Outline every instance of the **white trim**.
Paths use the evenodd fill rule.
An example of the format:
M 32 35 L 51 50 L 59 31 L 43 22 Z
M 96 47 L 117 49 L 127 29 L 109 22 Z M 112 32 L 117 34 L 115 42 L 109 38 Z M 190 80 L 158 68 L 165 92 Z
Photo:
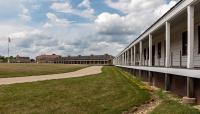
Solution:
M 176 75 L 183 76 L 187 77 L 200 78 L 200 70 L 191 69 L 175 68 L 158 67 L 153 67 L 137 66 L 130 66 L 116 65 L 118 67 L 128 68 L 140 70 L 150 71 L 154 72 L 163 73 Z

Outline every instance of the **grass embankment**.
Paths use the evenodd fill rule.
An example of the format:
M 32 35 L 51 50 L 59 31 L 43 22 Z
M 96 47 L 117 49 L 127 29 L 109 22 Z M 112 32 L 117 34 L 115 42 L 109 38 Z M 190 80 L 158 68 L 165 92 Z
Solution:
M 74 71 L 79 70 L 88 66 L 84 65 L 74 65 L 58 64 L 0 64 L 0 78 L 17 77 L 28 76 L 43 75 L 52 74 L 65 73 Z
M 153 112 L 150 113 L 153 114 L 200 114 L 200 112 L 196 109 L 191 106 L 182 104 L 181 102 L 180 104 L 180 98 L 177 98 L 179 97 L 173 95 L 170 93 L 166 93 L 161 90 L 162 91 L 159 91 L 155 94 L 159 96 L 162 101 L 160 105 L 159 106 L 155 108 Z
M 0 114 L 64 114 L 62 113 L 69 114 L 120 114 L 125 111 L 134 106 L 139 105 L 143 103 L 150 98 L 149 92 L 145 89 L 138 86 L 140 82 L 135 79 L 132 79 L 136 83 L 132 83 L 126 78 L 128 74 L 123 72 L 117 68 L 113 67 L 103 67 L 103 73 L 96 75 L 86 77 L 56 80 L 37 82 L 31 83 L 17 84 L 4 86 L 0 86 Z
M 189 105 L 182 104 L 181 102 L 181 98 L 174 94 L 170 92 L 165 92 L 162 90 L 151 91 L 152 96 L 158 97 L 161 101 L 161 104 L 157 107 L 151 112 L 148 113 L 153 114 L 200 114 L 200 111 Z M 129 76 L 128 78 L 132 80 L 134 80 L 136 79 L 132 78 Z M 140 84 L 141 87 L 144 88 L 145 88 L 145 87 Z M 135 83 L 134 81 L 132 82 Z M 147 88 L 149 88 L 148 86 Z

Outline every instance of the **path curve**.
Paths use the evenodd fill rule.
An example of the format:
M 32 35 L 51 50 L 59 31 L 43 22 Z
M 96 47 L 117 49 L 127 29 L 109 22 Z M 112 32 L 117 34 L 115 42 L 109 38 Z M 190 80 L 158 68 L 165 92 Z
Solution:
M 58 79 L 70 78 L 77 77 L 81 77 L 91 75 L 98 74 L 102 72 L 102 66 L 93 66 L 85 68 L 84 68 L 80 70 L 72 72 L 60 74 L 45 75 L 37 76 L 20 77 L 8 78 L 0 78 L 0 85 L 14 84 L 17 83 L 34 82 L 39 81 L 49 80 Z

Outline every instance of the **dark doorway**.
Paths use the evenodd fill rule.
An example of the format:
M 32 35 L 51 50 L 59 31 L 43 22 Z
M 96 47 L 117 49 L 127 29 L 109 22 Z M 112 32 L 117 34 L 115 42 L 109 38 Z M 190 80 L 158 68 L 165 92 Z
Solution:
M 182 33 L 182 56 L 186 56 L 187 54 L 187 47 L 188 43 L 187 38 L 187 31 L 186 31 Z

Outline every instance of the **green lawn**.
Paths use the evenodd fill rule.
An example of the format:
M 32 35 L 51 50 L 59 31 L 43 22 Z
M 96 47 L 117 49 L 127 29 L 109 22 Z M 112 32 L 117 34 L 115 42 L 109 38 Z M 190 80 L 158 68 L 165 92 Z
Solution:
M 179 100 L 170 99 L 170 98 L 167 94 L 169 93 L 164 93 L 161 91 L 159 91 L 158 97 L 159 95 L 162 100 L 163 100 L 159 106 L 154 109 L 154 111 L 150 114 L 200 114 L 200 112 L 196 109 L 191 106 L 181 104 L 179 101 Z
M 151 114 L 200 114 L 200 112 L 196 109 L 192 108 L 194 107 L 183 105 L 181 104 L 176 101 L 170 100 L 165 100 L 161 103 L 162 104 L 158 106 Z
M 103 73 L 96 75 L 86 77 L 56 80 L 37 82 L 31 83 L 17 84 L 4 86 L 0 86 L 0 114 L 65 114 L 120 114 L 125 111 L 134 106 L 139 105 L 151 98 L 149 93 L 135 77 L 130 80 L 127 79 L 127 77 L 131 76 L 114 67 L 103 67 Z
M 84 65 L 74 65 L 58 64 L 0 64 L 0 78 L 15 77 L 25 76 L 42 75 L 50 74 L 65 73 L 78 70 L 84 68 L 88 66 Z
M 65 79 L 57 80 L 45 81 L 29 83 L 8 85 L 0 86 L 0 114 L 120 114 L 125 111 L 135 106 L 138 106 L 149 100 L 151 96 L 148 90 L 139 80 L 115 67 L 103 67 L 103 73 L 86 77 Z M 161 98 L 162 102 L 158 107 L 155 108 L 151 114 L 200 114 L 200 112 L 192 107 L 187 105 L 184 105 L 175 100 L 170 100 L 166 93 L 160 91 L 154 95 L 157 95 Z

